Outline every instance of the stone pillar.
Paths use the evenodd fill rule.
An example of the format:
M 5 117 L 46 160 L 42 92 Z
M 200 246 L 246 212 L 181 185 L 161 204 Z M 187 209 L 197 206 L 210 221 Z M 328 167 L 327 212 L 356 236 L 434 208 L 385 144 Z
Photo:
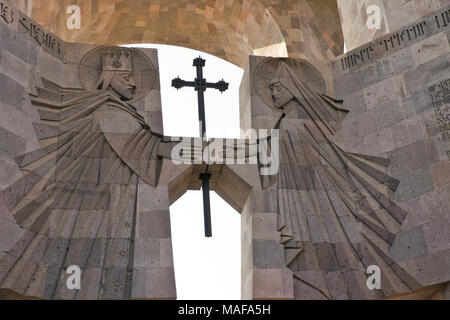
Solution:
M 243 287 L 242 294 L 243 298 L 260 299 L 293 299 L 294 297 L 292 272 L 285 265 L 285 260 L 283 247 L 280 243 L 281 234 L 277 230 L 277 223 L 276 184 L 274 188 L 263 190 L 255 186 L 250 195 L 248 204 L 242 214 L 242 252 L 243 274 L 242 281 Z M 245 261 L 244 258 L 249 258 L 249 261 Z
M 137 219 L 135 237 L 133 281 L 131 299 L 176 299 L 176 294 L 171 236 L 170 223 L 169 200 L 168 184 L 162 184 L 155 188 L 151 187 L 140 180 L 138 188 L 138 198 Z
M 267 189 L 262 189 L 259 172 L 256 165 L 250 166 L 235 165 L 230 167 L 252 187 L 251 193 L 242 213 L 241 223 L 242 237 L 242 299 L 294 299 L 292 272 L 286 267 L 283 247 L 280 242 L 281 236 L 277 229 L 278 210 L 277 201 L 277 184 Z M 265 105 L 256 88 L 259 83 L 254 83 L 254 74 L 266 57 L 250 56 L 240 89 L 240 104 L 241 130 L 268 128 L 278 120 L 276 112 Z
M 239 176 L 251 189 L 247 200 L 241 211 L 241 297 L 246 300 L 257 299 L 293 299 L 293 283 L 292 272 L 285 267 L 284 251 L 280 241 L 281 236 L 277 229 L 276 185 L 271 189 L 262 190 L 257 165 L 226 165 L 229 169 Z
M 184 164 L 176 165 L 170 160 L 164 158 L 158 186 L 154 188 L 140 180 L 138 188 L 138 201 L 136 222 L 133 278 L 131 299 L 176 299 L 176 291 L 171 234 L 170 213 L 169 208 L 172 203 L 187 190 L 187 182 L 193 166 Z

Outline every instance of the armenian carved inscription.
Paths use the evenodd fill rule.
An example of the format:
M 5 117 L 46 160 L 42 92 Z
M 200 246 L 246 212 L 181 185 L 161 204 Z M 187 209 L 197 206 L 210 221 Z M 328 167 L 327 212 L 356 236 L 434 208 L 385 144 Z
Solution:
M 433 115 L 436 120 L 443 141 L 450 141 L 450 78 L 428 87 L 428 91 L 432 100 L 433 108 Z M 450 150 L 447 153 L 450 160 Z
M 62 53 L 62 41 L 51 33 L 46 31 L 46 30 L 23 14 L 21 14 L 19 21 L 21 30 L 23 34 L 27 34 L 30 37 L 35 40 L 37 44 L 56 56 L 60 56 Z
M 447 27 L 450 23 L 450 9 L 447 9 L 449 10 L 443 12 L 439 15 L 440 14 L 435 15 L 436 25 L 437 23 L 438 28 L 440 28 Z
M 448 8 L 437 12 L 397 32 L 387 35 L 380 40 L 375 41 L 364 47 L 357 52 L 353 52 L 340 59 L 342 68 L 344 71 L 372 61 L 374 57 L 380 58 L 393 51 L 408 46 L 408 44 L 419 40 L 426 37 L 443 31 L 443 29 L 450 26 L 450 10 Z
M 5 3 L 0 1 L 0 16 L 5 23 L 9 24 L 14 22 L 14 12 L 12 8 L 8 5 Z
M 0 0 L 0 21 L 10 26 L 23 35 L 30 38 L 42 48 L 49 53 L 60 59 L 63 57 L 64 41 L 44 28 L 10 4 L 9 1 Z
M 402 30 L 402 32 L 396 33 L 386 39 L 380 40 L 380 45 L 384 46 L 386 52 L 397 47 L 400 47 L 404 41 L 411 41 L 416 39 L 425 35 L 424 26 L 426 25 L 426 21 L 423 21 L 418 24 L 406 29 Z
M 343 70 L 345 70 L 365 63 L 370 62 L 373 56 L 371 53 L 375 51 L 381 56 L 391 50 L 396 49 L 409 42 L 413 41 L 422 37 L 426 34 L 424 28 L 426 25 L 426 20 L 411 26 L 401 31 L 386 37 L 381 40 L 377 43 L 373 43 L 362 49 L 358 52 L 354 52 L 343 58 L 341 60 Z
M 371 45 L 367 47 L 362 49 L 358 52 L 354 53 L 352 53 L 346 57 L 341 59 L 342 67 L 343 70 L 345 70 L 352 67 L 367 62 L 365 61 L 370 61 L 371 57 L 371 54 L 374 50 L 373 46 Z

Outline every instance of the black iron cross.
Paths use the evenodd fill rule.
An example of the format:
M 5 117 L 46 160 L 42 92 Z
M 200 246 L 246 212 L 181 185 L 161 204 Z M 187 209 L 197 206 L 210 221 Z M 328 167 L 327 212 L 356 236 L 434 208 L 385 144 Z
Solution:
M 193 87 L 198 94 L 198 109 L 199 119 L 201 127 L 200 132 L 201 138 L 205 140 L 206 126 L 204 94 L 207 88 L 217 89 L 222 93 L 228 90 L 229 84 L 222 80 L 216 83 L 208 83 L 203 77 L 203 69 L 206 61 L 200 57 L 193 60 L 193 66 L 196 67 L 197 72 L 197 76 L 194 81 L 184 81 L 178 77 L 172 80 L 172 87 L 175 87 L 177 90 L 183 87 Z M 206 171 L 206 172 L 200 175 L 198 179 L 202 180 L 203 202 L 205 226 L 205 237 L 212 237 L 211 224 L 210 204 L 209 189 L 209 182 L 211 175 L 208 171 L 208 165 Z

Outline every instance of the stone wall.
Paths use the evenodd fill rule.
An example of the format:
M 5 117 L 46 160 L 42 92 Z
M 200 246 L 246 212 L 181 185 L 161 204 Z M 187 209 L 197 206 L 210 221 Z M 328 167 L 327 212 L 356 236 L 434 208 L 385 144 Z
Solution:
M 346 264 L 336 266 L 332 264 L 333 251 L 315 251 L 319 264 L 307 272 L 310 263 L 314 266 L 314 250 L 309 249 L 307 240 L 303 240 L 298 262 L 300 272 L 294 271 L 294 281 L 291 275 L 298 248 L 294 242 L 284 253 L 276 239 L 280 237 L 280 213 L 288 209 L 298 214 L 303 212 L 296 199 L 296 192 L 315 190 L 313 186 L 300 185 L 307 175 L 295 178 L 295 170 L 280 180 L 288 187 L 278 189 L 278 194 L 269 189 L 251 195 L 249 199 L 256 199 L 256 210 L 244 210 L 242 217 L 243 239 L 243 253 L 252 252 L 251 259 L 243 257 L 243 297 L 261 298 L 314 299 L 333 298 L 407 298 L 406 293 L 411 297 L 436 298 L 450 279 L 450 171 L 449 102 L 448 89 L 450 74 L 450 49 L 449 44 L 450 22 L 450 6 L 407 24 L 393 33 L 385 35 L 334 60 L 329 71 L 314 60 L 298 64 L 292 59 L 271 58 L 251 56 L 240 88 L 241 128 L 273 128 L 280 118 L 280 111 L 272 109 L 274 92 L 267 89 L 275 78 L 274 65 L 282 61 L 294 69 L 299 79 L 318 89 L 317 71 L 324 77 L 323 83 L 328 84 L 327 78 L 333 78 L 332 88 L 321 88 L 329 95 L 344 100 L 343 108 L 349 111 L 334 139 L 346 151 L 356 155 L 365 155 L 363 161 L 370 166 L 370 159 L 381 161 L 371 169 L 383 170 L 386 163 L 386 173 L 399 182 L 398 186 L 375 197 L 374 189 L 358 201 L 359 210 L 363 211 L 370 207 L 383 217 L 391 204 L 404 212 L 406 218 L 395 226 L 388 222 L 388 229 L 394 233 L 392 241 L 388 246 L 374 237 L 378 252 L 386 251 L 386 255 L 379 259 L 364 257 L 368 252 L 361 249 L 364 245 L 357 240 L 361 259 L 364 263 L 362 276 L 346 274 Z M 294 148 L 280 151 L 281 157 L 303 161 L 309 154 L 296 135 L 280 140 Z M 382 273 L 382 290 L 366 290 L 366 267 L 376 262 Z M 326 217 L 334 211 L 330 209 L 321 216 L 326 222 L 322 225 L 309 220 L 307 225 L 300 223 L 300 227 L 311 228 L 312 239 L 325 248 L 328 244 L 326 240 L 314 239 L 332 223 Z M 302 129 L 304 121 L 289 118 L 289 109 L 285 109 L 285 117 L 280 126 L 280 130 Z M 305 210 L 308 217 L 320 206 L 312 206 Z M 365 232 L 364 237 L 373 237 L 360 223 L 359 232 Z M 322 290 L 319 294 L 307 286 L 313 283 Z M 278 262 L 284 259 L 292 263 L 288 269 Z M 321 282 L 320 270 L 327 272 L 325 281 Z M 280 159 L 280 167 L 293 164 Z M 330 240 L 335 229 L 330 228 L 328 235 Z M 302 198 L 301 205 L 307 206 L 307 198 Z M 309 62 L 316 68 L 307 71 Z M 340 259 L 337 245 L 334 254 Z M 290 81 L 283 80 L 286 89 Z M 343 208 L 333 205 L 335 211 Z M 344 284 L 350 284 L 346 290 Z
M 332 66 L 337 97 L 345 100 L 344 108 L 351 110 L 343 123 L 343 128 L 338 139 L 347 151 L 385 157 L 390 160 L 389 173 L 401 183 L 392 198 L 409 213 L 390 252 L 390 256 L 401 265 L 424 286 L 450 281 L 450 220 L 449 216 L 450 200 L 450 111 L 449 97 L 450 73 L 450 49 L 449 45 L 450 27 L 450 6 L 444 7 L 432 14 L 411 22 L 421 11 L 406 11 L 415 1 L 387 1 L 391 5 L 395 2 L 399 8 L 387 15 L 389 27 L 396 28 L 394 22 L 397 18 L 409 24 L 393 32 L 354 50 L 336 60 Z M 431 9 L 438 5 L 438 1 L 429 1 Z
M 42 121 L 37 106 L 33 105 L 30 97 L 44 104 L 49 101 L 61 102 L 65 94 L 58 96 L 58 90 L 69 89 L 75 97 L 84 90 L 79 77 L 79 65 L 86 53 L 96 48 L 96 45 L 66 43 L 23 14 L 7 0 L 0 0 L 2 10 L 0 18 L 0 232 L 0 298 L 29 297 L 72 299 L 76 297 L 97 298 L 101 296 L 121 298 L 125 296 L 132 298 L 174 298 L 176 294 L 171 242 L 168 185 L 170 181 L 168 170 L 164 164 L 163 184 L 157 188 L 152 187 L 140 179 L 130 186 L 130 192 L 136 191 L 136 226 L 130 236 L 117 235 L 114 239 L 116 244 L 131 241 L 134 245 L 124 248 L 120 252 L 112 250 L 112 256 L 116 264 L 106 264 L 102 275 L 108 274 L 107 287 L 101 295 L 98 287 L 102 273 L 101 269 L 83 260 L 86 253 L 79 245 L 93 243 L 91 236 L 72 238 L 74 226 L 69 219 L 62 222 L 64 231 L 56 231 L 59 217 L 75 213 L 81 216 L 97 217 L 100 212 L 90 211 L 80 205 L 77 210 L 53 210 L 45 225 L 53 226 L 50 232 L 21 225 L 16 215 L 9 211 L 19 199 L 30 197 L 40 197 L 39 193 L 28 192 L 37 179 L 45 180 L 39 166 L 27 165 L 26 171 L 18 159 L 26 154 L 46 154 L 46 135 L 49 127 Z M 141 53 L 149 60 L 154 68 L 153 88 L 140 100 L 133 104 L 154 132 L 163 134 L 157 51 L 152 49 L 140 49 Z M 67 290 L 63 287 L 52 290 L 62 272 L 58 263 L 67 253 L 62 251 L 63 246 L 83 269 L 82 290 L 78 292 Z M 111 199 L 111 208 L 119 207 L 113 201 L 124 185 L 114 184 L 104 199 Z M 125 287 L 116 282 L 127 272 L 133 273 L 132 282 Z M 97 202 L 80 196 L 77 189 L 70 197 L 84 199 L 84 207 Z M 112 131 L 126 128 L 127 123 L 119 122 L 112 125 Z M 53 167 L 53 174 L 65 168 L 55 168 L 55 160 L 49 162 Z M 110 163 L 99 155 L 92 161 Z M 102 255 L 91 247 L 90 257 Z M 32 207 L 26 205 L 27 214 L 35 215 Z M 32 237 L 33 245 L 20 247 Z M 45 89 L 50 81 L 54 91 Z M 79 232 L 84 232 L 91 227 L 83 230 L 78 224 Z M 56 269 L 52 269 L 51 263 L 55 263 Z
M 40 148 L 37 135 L 34 126 L 39 125 L 41 121 L 37 111 L 32 106 L 29 94 L 37 94 L 36 87 L 42 86 L 41 77 L 45 77 L 56 82 L 63 83 L 63 72 L 64 64 L 60 55 L 50 48 L 33 42 L 29 32 L 25 32 L 24 25 L 19 22 L 19 12 L 10 6 L 8 2 L 1 0 L 4 7 L 8 6 L 8 10 L 5 11 L 6 19 L 0 18 L 0 81 L 1 85 L 0 100 L 0 189 L 4 189 L 24 176 L 15 161 L 16 157 Z M 0 257 L 14 245 L 24 232 L 15 223 L 14 219 L 5 208 L 4 203 L 0 203 Z M 24 20 L 24 24 L 29 26 L 30 20 Z

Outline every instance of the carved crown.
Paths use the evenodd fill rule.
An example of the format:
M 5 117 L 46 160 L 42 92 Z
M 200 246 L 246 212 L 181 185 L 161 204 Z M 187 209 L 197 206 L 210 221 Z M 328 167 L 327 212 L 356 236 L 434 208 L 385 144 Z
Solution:
M 127 71 L 132 72 L 132 55 L 130 51 L 125 48 L 108 48 L 102 52 L 102 65 L 104 71 Z

